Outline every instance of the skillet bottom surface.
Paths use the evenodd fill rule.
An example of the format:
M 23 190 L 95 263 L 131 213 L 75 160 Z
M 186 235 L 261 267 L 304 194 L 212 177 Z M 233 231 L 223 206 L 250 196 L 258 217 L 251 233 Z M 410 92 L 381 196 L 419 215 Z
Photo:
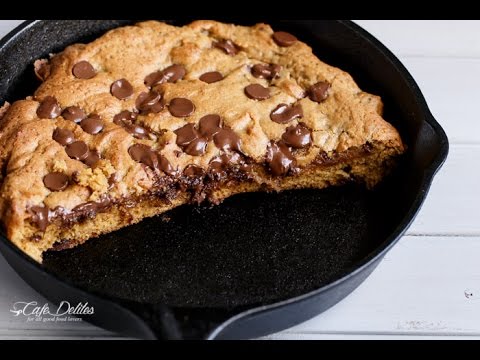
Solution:
M 297 296 L 318 288 L 341 276 L 358 261 L 374 250 L 385 237 L 392 219 L 380 206 L 378 191 L 372 192 L 353 185 L 322 190 L 296 190 L 277 194 L 257 193 L 237 195 L 214 207 L 182 206 L 160 217 L 145 220 L 140 223 L 90 241 L 76 248 L 59 252 L 49 252 L 44 255 L 44 265 L 62 278 L 91 291 L 113 297 L 145 303 L 159 303 L 179 307 L 233 308 L 271 303 Z

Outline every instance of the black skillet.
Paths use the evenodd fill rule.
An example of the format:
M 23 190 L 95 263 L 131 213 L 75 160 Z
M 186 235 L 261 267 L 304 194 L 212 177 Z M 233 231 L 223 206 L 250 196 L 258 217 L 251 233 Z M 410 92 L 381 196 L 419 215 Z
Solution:
M 385 103 L 385 117 L 399 129 L 408 146 L 408 151 L 396 172 L 373 192 L 355 186 L 318 190 L 291 191 L 280 194 L 250 194 L 236 196 L 213 208 L 181 207 L 160 218 L 151 219 L 67 251 L 46 253 L 43 266 L 33 262 L 1 235 L 0 249 L 11 266 L 36 290 L 52 301 L 87 302 L 95 308 L 94 315 L 85 316 L 86 321 L 126 335 L 143 338 L 198 338 L 215 339 L 252 338 L 282 330 L 302 322 L 324 311 L 348 295 L 373 271 L 385 254 L 398 240 L 413 220 L 425 198 L 433 177 L 446 158 L 448 151 L 448 140 L 443 130 L 432 116 L 416 83 L 395 56 L 364 30 L 349 21 L 268 21 L 276 29 L 289 31 L 312 46 L 316 54 L 325 61 L 349 71 L 364 90 L 381 95 Z M 31 21 L 23 23 L 0 42 L 0 103 L 21 98 L 31 94 L 38 84 L 33 75 L 32 62 L 73 43 L 90 41 L 107 30 L 132 21 L 71 20 L 67 21 Z M 188 21 L 170 21 L 176 25 Z

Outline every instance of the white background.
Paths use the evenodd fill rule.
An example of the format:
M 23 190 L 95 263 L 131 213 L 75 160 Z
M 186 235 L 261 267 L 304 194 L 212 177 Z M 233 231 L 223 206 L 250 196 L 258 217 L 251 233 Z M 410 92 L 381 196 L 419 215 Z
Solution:
M 388 255 L 371 277 L 346 299 L 328 311 L 303 324 L 268 337 L 278 339 L 448 338 L 480 338 L 480 190 L 480 121 L 478 105 L 480 97 L 480 21 L 393 21 L 364 20 L 356 22 L 374 35 L 399 57 L 419 84 L 434 115 L 447 132 L 451 145 L 450 154 L 446 164 L 436 178 L 426 202 L 418 217 L 407 233 Z M 13 272 L 0 255 L 0 339 L 95 338 L 113 338 L 118 336 L 85 323 L 49 324 L 26 323 L 24 318 L 15 318 L 9 311 L 13 302 L 33 300 L 43 303 L 44 299 L 33 291 Z M 0 38 L 21 21 L 0 21 Z

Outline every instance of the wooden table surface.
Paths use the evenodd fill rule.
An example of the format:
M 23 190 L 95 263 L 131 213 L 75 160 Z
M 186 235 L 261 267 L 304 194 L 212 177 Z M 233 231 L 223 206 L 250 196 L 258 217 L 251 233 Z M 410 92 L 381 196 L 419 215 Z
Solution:
M 419 84 L 434 115 L 447 132 L 451 145 L 449 158 L 434 182 L 429 195 L 419 215 L 406 234 L 387 256 L 374 273 L 353 293 L 340 303 L 324 313 L 300 325 L 267 337 L 271 339 L 313 339 L 480 338 L 480 169 L 480 123 L 478 105 L 480 101 L 480 21 L 395 21 L 363 20 L 357 22 L 381 41 L 398 56 Z M 9 310 L 15 301 L 46 301 L 16 275 L 0 255 L 0 339 L 89 339 L 121 338 L 117 335 L 85 323 L 27 323 L 23 317 L 14 317 Z M 0 21 L 0 38 L 20 22 L 20 20 Z

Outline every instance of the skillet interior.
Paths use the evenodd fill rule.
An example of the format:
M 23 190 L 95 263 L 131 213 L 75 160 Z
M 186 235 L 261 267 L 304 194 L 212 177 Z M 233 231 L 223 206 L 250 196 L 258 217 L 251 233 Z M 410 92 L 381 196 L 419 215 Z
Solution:
M 177 307 L 214 308 L 233 310 L 268 304 L 294 297 L 319 288 L 346 274 L 377 249 L 402 221 L 421 189 L 424 169 L 439 152 L 440 143 L 433 142 L 428 146 L 418 141 L 423 131 L 434 131 L 424 123 L 425 116 L 404 79 L 392 69 L 388 60 L 340 23 L 330 21 L 308 22 L 282 22 L 265 20 L 275 28 L 290 31 L 311 45 L 321 59 L 350 72 L 364 90 L 381 95 L 386 105 L 385 117 L 398 128 L 410 149 L 395 173 L 372 193 L 354 186 L 317 191 L 311 190 L 285 192 L 281 194 L 249 194 L 237 196 L 212 209 L 185 207 L 174 210 L 162 219 L 152 219 L 103 237 L 72 250 L 48 253 L 45 258 L 45 268 L 61 278 L 93 293 L 149 304 L 162 303 Z M 31 63 L 74 42 L 91 40 L 108 29 L 129 21 L 90 21 L 48 21 L 36 24 L 35 30 L 10 49 L 9 57 L 0 57 L 0 99 L 12 100 L 30 95 L 38 83 L 34 78 Z

